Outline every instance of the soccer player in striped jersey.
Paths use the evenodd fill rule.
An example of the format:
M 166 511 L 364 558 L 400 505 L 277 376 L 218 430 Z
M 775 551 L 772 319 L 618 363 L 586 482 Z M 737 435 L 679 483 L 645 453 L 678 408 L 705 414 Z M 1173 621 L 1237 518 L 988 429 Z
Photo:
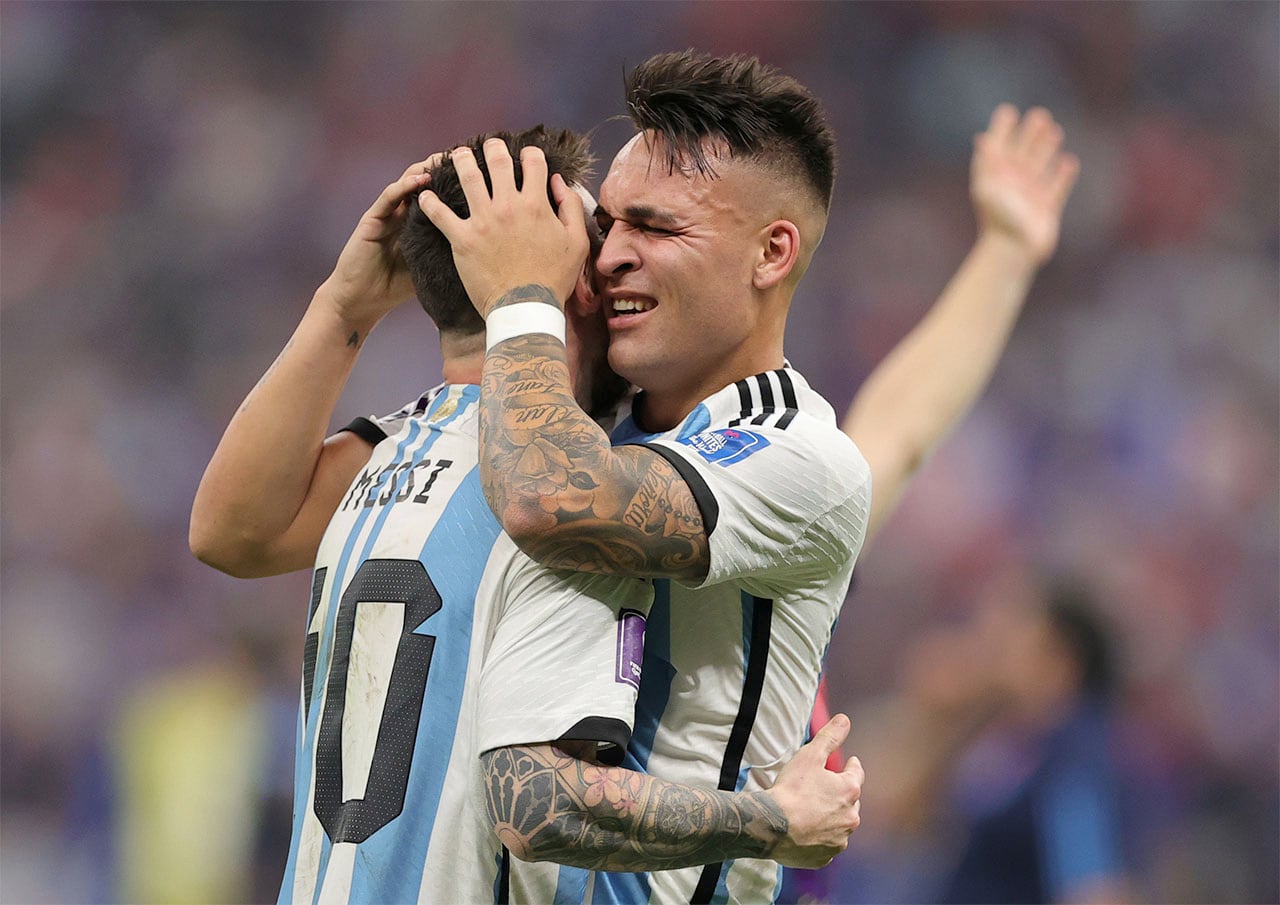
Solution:
M 510 885 L 504 858 L 483 812 L 479 753 L 551 741 L 581 759 L 563 758 L 559 802 L 578 802 L 578 826 L 592 832 L 601 824 L 592 793 L 623 789 L 632 807 L 622 819 L 609 807 L 603 831 L 584 837 L 592 856 L 626 869 L 708 861 L 726 854 L 774 854 L 797 864 L 827 861 L 856 822 L 856 778 L 828 779 L 820 764 L 848 730 L 838 720 L 768 793 L 713 794 L 609 767 L 610 752 L 620 756 L 630 730 L 644 619 L 654 592 L 646 583 L 606 575 L 554 574 L 534 564 L 505 537 L 481 495 L 477 470 L 478 378 L 485 347 L 484 326 L 466 299 L 441 236 L 407 229 L 403 238 L 414 279 L 398 244 L 415 195 L 433 172 L 443 192 L 449 165 L 437 160 L 414 165 L 367 212 L 286 348 L 236 413 L 204 476 L 193 508 L 190 545 L 203 560 L 245 578 L 315 565 L 304 650 L 293 838 L 280 901 L 308 902 L 537 900 L 537 889 Z M 446 383 L 388 418 L 359 420 L 326 441 L 324 430 L 362 342 L 377 322 L 413 288 L 440 328 Z M 573 298 L 567 336 L 581 375 L 592 376 L 603 347 L 584 280 L 566 290 Z M 515 148 L 534 142 L 568 180 L 578 182 L 588 159 L 580 137 L 540 130 L 502 138 Z M 668 839 L 658 826 L 675 818 L 692 831 Z
M 815 100 L 803 86 L 753 60 L 708 58 L 686 53 L 654 57 L 628 76 L 628 105 L 640 133 L 617 155 L 602 189 L 596 216 L 607 235 L 595 267 L 610 314 L 610 364 L 644 390 L 610 438 L 581 413 L 570 392 L 563 345 L 548 335 L 546 308 L 555 311 L 586 250 L 573 197 L 553 178 L 558 217 L 536 191 L 518 190 L 505 174 L 512 166 L 502 146 L 485 144 L 493 194 L 464 155 L 457 161 L 471 210 L 463 220 L 423 192 L 422 207 L 450 238 L 462 278 L 480 313 L 504 323 L 504 338 L 486 354 L 481 401 L 481 474 L 486 496 L 517 544 L 541 563 L 591 573 L 649 577 L 654 587 L 642 682 L 627 764 L 667 778 L 726 791 L 765 788 L 804 739 L 824 653 L 871 513 L 869 466 L 837 426 L 833 411 L 783 359 L 782 340 L 790 299 L 822 236 L 833 182 L 833 140 Z M 779 891 L 780 867 L 767 859 L 726 859 L 719 864 L 647 874 L 596 873 L 581 880 L 581 900 L 595 902 L 770 902 Z M 493 785 L 534 784 L 554 774 L 554 756 L 545 746 L 525 749 L 526 767 L 516 776 L 508 754 L 487 759 Z M 510 838 L 557 816 L 553 810 L 535 813 L 517 801 L 492 816 Z M 556 475 L 531 472 L 528 452 L 543 443 L 564 451 Z M 1051 178 L 1063 198 L 1073 175 L 1066 167 Z M 521 157 L 526 173 L 539 165 L 534 151 Z

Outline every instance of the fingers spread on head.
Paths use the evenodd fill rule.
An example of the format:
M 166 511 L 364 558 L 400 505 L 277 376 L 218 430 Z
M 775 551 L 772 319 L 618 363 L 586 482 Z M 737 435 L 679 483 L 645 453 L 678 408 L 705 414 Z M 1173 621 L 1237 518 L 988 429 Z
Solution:
M 454 149 L 449 156 L 453 163 L 469 209 L 473 214 L 489 205 L 490 198 L 483 174 L 470 148 L 464 146 Z
M 542 150 L 534 146 L 525 146 L 520 150 L 520 155 L 523 177 L 522 192 L 529 197 L 536 200 L 546 195 L 548 181 L 548 168 L 545 156 Z
M 585 232 L 585 212 L 582 199 L 578 193 L 569 188 L 561 175 L 557 173 L 551 177 L 550 184 L 552 195 L 557 205 L 557 213 L 560 220 L 565 226 L 575 230 Z M 526 169 L 526 180 L 530 177 Z
M 425 187 L 426 181 L 422 174 L 415 175 L 408 171 L 400 179 L 386 186 L 365 214 L 378 219 L 386 219 L 396 214 L 402 203 L 406 201 L 413 192 Z
M 453 242 L 463 221 L 433 192 L 428 189 L 421 192 L 417 198 L 419 206 L 430 221 L 448 238 Z
M 505 141 L 498 138 L 488 138 L 483 145 L 483 151 L 493 189 L 493 198 L 497 200 L 511 197 L 515 193 L 514 166 L 510 152 Z

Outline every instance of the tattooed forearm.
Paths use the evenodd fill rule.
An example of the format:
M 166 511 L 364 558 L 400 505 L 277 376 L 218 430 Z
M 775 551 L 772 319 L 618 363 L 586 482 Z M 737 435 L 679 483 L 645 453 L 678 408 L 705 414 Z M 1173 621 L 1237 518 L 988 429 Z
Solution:
M 709 547 L 701 514 L 689 488 L 670 463 L 652 451 L 638 446 L 611 447 L 608 438 L 575 401 L 564 345 L 544 334 L 531 332 L 501 342 L 486 355 L 482 384 L 480 439 L 481 477 L 486 497 L 504 526 L 525 552 L 545 566 L 614 574 L 698 579 L 705 576 L 709 562 Z
M 763 792 L 737 793 L 691 788 L 631 771 L 594 765 L 567 755 L 548 745 L 498 749 L 483 756 L 487 782 L 487 811 L 503 844 L 523 860 L 553 862 L 594 869 L 631 871 L 671 869 L 746 857 L 765 857 L 788 832 L 788 822 L 775 801 Z

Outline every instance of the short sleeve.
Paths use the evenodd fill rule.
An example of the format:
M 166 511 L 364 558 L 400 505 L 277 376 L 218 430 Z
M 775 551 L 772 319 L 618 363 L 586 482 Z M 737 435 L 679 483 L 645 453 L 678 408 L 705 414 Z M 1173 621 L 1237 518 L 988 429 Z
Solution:
M 395 435 L 408 419 L 424 413 L 431 402 L 445 385 L 441 385 L 432 389 L 393 412 L 382 416 L 364 416 L 356 417 L 342 428 L 338 432 L 351 432 L 362 438 L 372 446 L 376 446 L 389 436 Z
M 619 764 L 631 734 L 642 659 L 645 622 L 653 599 L 652 583 L 643 580 L 547 570 L 520 554 L 504 581 L 503 596 L 506 602 L 485 658 L 480 683 L 477 720 L 479 752 L 501 747 L 571 740 L 596 742 L 602 763 Z
M 711 546 L 711 564 L 703 587 L 735 579 L 754 594 L 771 597 L 830 580 L 831 574 L 850 569 L 862 546 L 869 512 L 871 487 L 870 470 L 860 452 L 842 432 L 809 419 L 796 419 L 789 428 L 732 428 L 705 430 L 686 438 L 660 438 L 644 444 L 671 462 L 688 484 L 702 512 Z

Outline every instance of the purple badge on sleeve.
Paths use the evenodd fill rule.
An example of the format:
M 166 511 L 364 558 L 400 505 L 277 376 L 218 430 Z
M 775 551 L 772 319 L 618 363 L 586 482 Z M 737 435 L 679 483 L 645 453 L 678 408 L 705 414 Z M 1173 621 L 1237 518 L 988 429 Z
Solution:
M 638 689 L 640 681 L 646 619 L 644 615 L 638 611 L 627 609 L 621 609 L 617 630 L 616 669 L 615 681 L 627 684 Z

